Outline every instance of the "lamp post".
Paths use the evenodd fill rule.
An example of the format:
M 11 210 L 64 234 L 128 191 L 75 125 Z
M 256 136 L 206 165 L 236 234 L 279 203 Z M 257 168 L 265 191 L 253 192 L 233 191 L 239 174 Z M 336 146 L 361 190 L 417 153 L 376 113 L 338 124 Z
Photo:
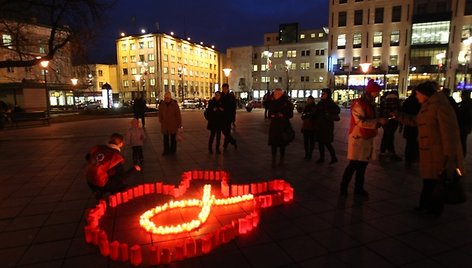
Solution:
M 45 87 L 46 105 L 46 113 L 49 118 L 50 107 L 50 105 L 49 92 L 47 86 L 47 70 L 49 63 L 49 61 L 45 60 L 43 61 L 40 62 L 40 63 L 43 68 L 44 80 Z
M 442 52 L 438 54 L 437 53 L 436 58 L 438 62 L 438 72 L 437 76 L 439 86 L 440 85 L 442 85 L 440 78 L 441 80 L 441 72 L 442 64 L 443 64 L 442 62 L 445 57 L 445 54 L 446 53 Z
M 286 83 L 286 90 L 288 95 L 291 96 L 289 89 L 289 71 L 291 67 L 292 63 L 293 62 L 289 60 L 285 60 L 286 78 L 287 82 Z
M 71 82 L 73 87 L 73 104 L 75 110 L 76 107 L 75 92 L 78 81 L 78 79 L 76 78 L 71 78 Z
M 147 97 L 148 89 L 148 85 L 149 81 L 148 76 L 148 63 L 145 61 L 139 61 L 138 64 L 138 66 L 140 66 L 139 70 L 139 74 L 141 75 L 143 79 L 143 83 L 141 83 L 142 85 L 143 91 L 145 91 L 145 95 L 142 97 L 146 98 Z
M 268 51 L 263 51 L 263 55 L 266 59 L 266 65 L 267 75 L 266 79 L 267 87 L 267 93 L 269 90 L 269 84 L 270 82 L 269 71 L 271 64 L 271 62 L 270 57 L 271 57 L 273 53 L 267 50 Z
M 226 83 L 229 83 L 229 76 L 232 70 L 231 68 L 224 68 L 223 71 L 226 78 Z
M 183 103 L 185 98 L 184 93 L 184 73 L 186 70 L 187 69 L 181 66 L 178 69 L 178 75 L 180 79 L 181 77 L 181 95 L 182 103 Z
M 464 66 L 465 70 L 464 75 L 464 89 L 466 89 L 467 79 L 469 63 L 470 59 L 471 47 L 470 47 L 472 44 L 472 36 L 469 37 L 463 41 L 463 43 L 466 47 L 467 45 L 467 52 L 464 56 Z
M 134 75 L 137 85 L 137 90 L 139 93 L 140 89 L 140 85 L 141 75 L 139 74 L 135 74 L 137 75 Z
M 362 71 L 364 74 L 363 84 L 364 86 L 364 92 L 366 88 L 366 75 L 368 72 L 371 65 L 371 63 L 363 63 L 361 64 L 360 64 Z

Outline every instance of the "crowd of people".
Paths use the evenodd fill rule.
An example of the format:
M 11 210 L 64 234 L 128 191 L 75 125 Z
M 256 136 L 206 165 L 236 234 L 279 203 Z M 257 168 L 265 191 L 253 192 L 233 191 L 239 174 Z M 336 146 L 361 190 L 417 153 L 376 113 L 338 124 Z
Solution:
M 344 197 L 348 195 L 350 181 L 355 177 L 354 194 L 363 197 L 368 197 L 369 193 L 364 187 L 368 163 L 376 157 L 375 139 L 381 127 L 382 131 L 379 160 L 402 161 L 395 149 L 395 133 L 401 130 L 406 141 L 404 154 L 406 167 L 419 163 L 419 174 L 423 181 L 423 186 L 417 211 L 438 215 L 442 213 L 443 203 L 432 197 L 438 183 L 438 175 L 442 169 L 450 172 L 457 168 L 462 169 L 467 146 L 466 141 L 472 129 L 472 102 L 469 91 L 462 91 L 462 101 L 458 104 L 451 98 L 447 90 L 440 91 L 437 82 L 426 82 L 418 85 L 402 104 L 396 91 L 389 91 L 380 96 L 382 89 L 374 80 L 370 80 L 361 96 L 353 101 L 350 110 L 347 153 L 348 163 L 344 170 L 340 185 L 340 195 Z M 137 107 L 131 125 L 125 137 L 115 133 L 111 136 L 108 145 L 94 146 L 85 157 L 89 164 L 87 170 L 87 182 L 95 192 L 115 192 L 123 189 L 125 176 L 134 171 L 140 171 L 143 164 L 143 144 L 146 137 L 144 129 L 144 113 Z M 304 159 L 310 160 L 316 145 L 318 145 L 319 157 L 316 163 L 321 164 L 325 162 L 325 147 L 330 155 L 330 166 L 338 162 L 333 143 L 335 123 L 340 120 L 340 107 L 331 99 L 331 89 L 323 89 L 320 100 L 317 104 L 312 96 L 307 97 L 307 102 L 301 115 L 302 123 L 301 131 L 303 135 Z M 271 148 L 272 166 L 284 166 L 286 147 L 294 140 L 295 132 L 290 122 L 294 115 L 294 107 L 287 94 L 279 87 L 264 96 L 265 117 L 270 121 L 268 132 L 268 144 Z M 237 102 L 234 95 L 230 93 L 228 84 L 223 84 L 221 90 L 214 93 L 214 97 L 210 100 L 204 114 L 209 132 L 208 145 L 208 152 L 221 154 L 221 133 L 224 137 L 223 152 L 231 145 L 237 150 L 237 141 L 231 134 L 236 118 Z M 159 103 L 159 121 L 163 138 L 163 156 L 176 154 L 179 131 L 182 127 L 182 121 L 179 105 L 169 92 L 165 92 L 164 100 Z M 120 149 L 126 142 L 133 150 L 133 168 L 124 171 L 124 159 L 120 154 Z M 141 104 L 139 95 L 135 104 Z M 375 102 L 379 96 L 380 106 Z M 141 127 L 138 120 L 141 119 Z

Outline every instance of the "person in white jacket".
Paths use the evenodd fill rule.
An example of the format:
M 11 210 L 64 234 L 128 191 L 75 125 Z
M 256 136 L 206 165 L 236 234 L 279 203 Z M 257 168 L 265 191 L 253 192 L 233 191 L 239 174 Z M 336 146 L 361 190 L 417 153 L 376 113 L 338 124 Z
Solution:
M 143 147 L 146 136 L 144 130 L 140 127 L 139 120 L 135 118 L 131 120 L 131 125 L 126 134 L 125 143 L 126 144 L 132 148 L 132 152 L 133 160 L 134 165 L 138 165 L 142 166 L 143 164 Z

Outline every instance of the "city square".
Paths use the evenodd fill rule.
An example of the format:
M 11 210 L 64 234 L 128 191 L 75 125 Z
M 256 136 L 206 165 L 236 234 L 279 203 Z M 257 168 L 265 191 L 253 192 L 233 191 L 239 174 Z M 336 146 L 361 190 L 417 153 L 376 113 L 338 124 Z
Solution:
M 173 267 L 332 267 L 466 267 L 471 263 L 472 231 L 470 199 L 465 204 L 447 205 L 441 218 L 415 214 L 412 209 L 417 205 L 421 183 L 415 166 L 408 170 L 402 162 L 386 162 L 372 161 L 367 168 L 366 187 L 370 194 L 368 199 L 353 195 L 350 187 L 348 197 L 339 197 L 339 184 L 346 164 L 347 132 L 350 113 L 348 109 L 341 111 L 341 121 L 336 123 L 334 144 L 339 160 L 336 164 L 316 164 L 314 160 L 304 160 L 302 136 L 298 131 L 301 125 L 300 114 L 296 113 L 291 121 L 297 133 L 295 141 L 288 146 L 285 167 L 271 167 L 270 148 L 267 144 L 268 119 L 264 119 L 263 110 L 255 109 L 250 113 L 239 109 L 233 134 L 239 140 L 237 151 L 232 147 L 222 154 L 208 154 L 206 147 L 209 133 L 201 110 L 183 110 L 184 141 L 179 142 L 176 156 L 162 156 L 162 140 L 157 119 L 154 114 L 148 114 L 146 132 L 148 137 L 144 146 L 144 163 L 142 172 L 127 180 L 130 187 L 147 183 L 161 182 L 178 186 L 183 172 L 194 170 L 221 170 L 229 172 L 233 184 L 246 184 L 275 179 L 284 179 L 294 187 L 294 201 L 262 210 L 258 227 L 201 256 L 173 262 Z M 84 232 L 87 210 L 97 205 L 97 201 L 85 181 L 84 174 L 85 162 L 84 155 L 91 146 L 105 143 L 111 132 L 125 132 L 129 124 L 131 116 L 55 123 L 54 118 L 50 126 L 27 126 L 7 129 L 0 134 L 2 182 L 0 220 L 0 258 L 4 267 L 36 267 L 129 267 L 129 262 L 113 261 L 101 255 L 97 246 L 86 243 Z M 396 137 L 398 151 L 403 152 L 403 138 L 398 133 Z M 125 147 L 124 155 L 129 166 L 131 151 Z M 467 179 L 466 188 L 470 198 L 471 183 Z M 137 219 L 145 209 L 130 217 Z M 468 162 L 465 170 L 468 174 L 472 168 Z M 129 229 L 121 228 L 124 236 Z

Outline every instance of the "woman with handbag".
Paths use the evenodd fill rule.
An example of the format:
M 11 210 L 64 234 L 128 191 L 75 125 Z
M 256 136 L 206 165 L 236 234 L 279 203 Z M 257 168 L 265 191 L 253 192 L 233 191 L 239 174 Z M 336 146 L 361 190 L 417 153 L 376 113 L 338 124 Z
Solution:
M 410 116 L 406 114 L 394 114 L 394 118 L 405 125 L 417 126 L 418 130 L 420 162 L 420 175 L 423 180 L 423 186 L 420 198 L 419 205 L 415 210 L 419 212 L 424 212 L 438 216 L 442 214 L 444 202 L 442 193 L 440 193 L 443 185 L 438 175 L 444 171 L 451 177 L 456 168 L 463 169 L 463 156 L 460 139 L 459 129 L 454 109 L 449 102 L 447 96 L 438 91 L 439 85 L 435 82 L 429 81 L 421 84 L 416 87 L 416 97 L 421 105 L 421 108 L 417 116 Z
M 268 145 L 271 146 L 272 158 L 272 166 L 275 166 L 276 160 L 277 148 L 281 149 L 280 150 L 280 157 L 279 166 L 283 166 L 284 162 L 285 151 L 285 147 L 294 139 L 294 132 L 289 119 L 293 117 L 293 105 L 288 98 L 284 93 L 282 89 L 276 88 L 274 91 L 272 100 L 270 101 L 268 114 L 270 119 L 269 135 L 268 140 Z

